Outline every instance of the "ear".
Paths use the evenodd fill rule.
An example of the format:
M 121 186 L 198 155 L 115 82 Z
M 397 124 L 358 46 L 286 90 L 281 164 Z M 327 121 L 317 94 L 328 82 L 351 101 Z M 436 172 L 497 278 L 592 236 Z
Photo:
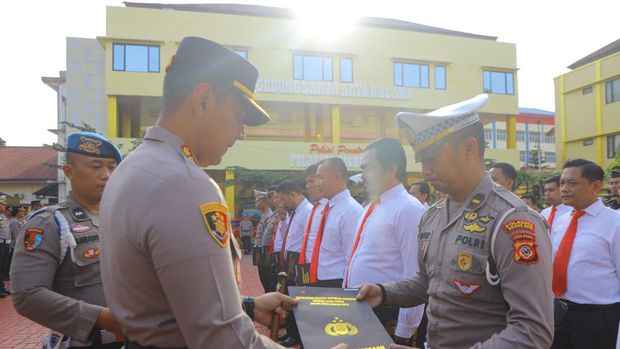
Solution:
M 191 103 L 191 107 L 194 115 L 200 118 L 204 118 L 208 109 L 214 104 L 214 93 L 212 86 L 206 83 L 202 83 L 197 85 L 192 92 L 190 96 Z
M 70 180 L 74 179 L 73 178 L 73 169 L 71 165 L 67 164 L 65 164 L 62 168 L 63 171 L 66 178 L 67 178 Z
M 593 183 L 592 188 L 594 192 L 594 194 L 599 194 L 602 188 L 602 182 L 600 181 L 596 181 L 594 182 Z
M 474 157 L 477 158 L 478 156 L 477 152 L 478 146 L 477 140 L 473 137 L 469 137 L 464 140 L 462 144 L 465 152 L 465 157 L 468 161 L 469 160 L 473 159 Z

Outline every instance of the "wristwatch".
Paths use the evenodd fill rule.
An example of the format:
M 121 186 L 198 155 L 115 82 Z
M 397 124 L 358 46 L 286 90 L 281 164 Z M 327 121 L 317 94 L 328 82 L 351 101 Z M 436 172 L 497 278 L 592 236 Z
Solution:
M 242 303 L 242 307 L 245 313 L 253 320 L 254 320 L 254 311 L 255 305 L 254 298 L 252 297 L 244 297 Z

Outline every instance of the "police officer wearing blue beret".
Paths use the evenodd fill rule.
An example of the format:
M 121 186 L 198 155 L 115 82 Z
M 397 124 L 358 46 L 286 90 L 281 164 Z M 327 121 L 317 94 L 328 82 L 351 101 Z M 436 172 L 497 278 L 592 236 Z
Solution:
M 74 348 L 113 349 L 121 347 L 122 329 L 106 306 L 100 274 L 99 260 L 101 254 L 99 222 L 99 204 L 107 181 L 122 157 L 118 148 L 102 136 L 91 132 L 78 132 L 68 136 L 66 160 L 63 170 L 66 177 L 70 182 L 72 190 L 64 202 L 41 209 L 33 213 L 18 235 L 11 272 L 13 303 L 19 314 L 50 329 L 51 333 L 44 341 L 44 348 Z

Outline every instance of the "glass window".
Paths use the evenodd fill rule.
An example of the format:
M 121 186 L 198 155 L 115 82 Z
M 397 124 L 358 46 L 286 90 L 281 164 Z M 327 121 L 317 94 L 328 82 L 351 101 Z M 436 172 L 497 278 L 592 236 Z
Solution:
M 618 78 L 613 80 L 609 81 L 606 82 L 606 104 L 608 104 L 620 101 L 620 78 Z
M 435 68 L 435 89 L 445 89 L 447 88 L 446 79 L 446 67 L 444 66 L 436 65 Z
M 548 163 L 552 163 L 556 162 L 556 156 L 555 152 L 545 152 L 544 155 L 544 161 Z
M 612 159 L 616 157 L 617 153 L 618 144 L 617 141 L 619 137 L 616 136 L 618 135 L 609 135 L 611 136 L 607 136 L 607 158 Z
M 526 154 L 526 152 L 524 151 L 520 151 L 519 153 L 520 161 L 525 162 Z
M 341 58 L 340 61 L 340 81 L 343 82 L 353 82 L 353 74 L 352 59 L 350 58 Z
M 539 132 L 529 132 L 529 141 L 532 142 L 538 142 L 539 140 Z
M 248 51 L 246 50 L 234 50 L 235 53 L 247 60 L 248 58 Z
M 588 86 L 590 87 L 583 88 L 582 93 L 582 94 L 586 95 L 584 94 L 588 94 L 592 92 L 593 90 L 592 86 Z
M 506 131 L 504 130 L 498 130 L 497 133 L 497 140 L 504 141 L 506 140 Z
M 546 143 L 550 144 L 555 143 L 555 139 L 554 135 L 545 135 L 544 138 L 544 143 Z
M 525 132 L 523 131 L 517 131 L 516 134 L 516 138 L 518 142 L 524 142 L 525 140 Z
M 159 46 L 138 45 L 120 44 L 113 44 L 113 69 L 119 71 L 142 72 L 160 72 L 160 50 Z
M 429 88 L 429 66 L 424 64 L 394 63 L 394 85 L 398 86 L 420 88 Z
M 297 80 L 322 81 L 331 81 L 333 78 L 333 61 L 331 57 L 304 55 L 293 55 L 293 78 Z
M 485 140 L 492 140 L 492 135 L 493 137 L 492 132 L 493 132 L 492 129 L 484 129 L 484 132 Z
M 483 71 L 483 89 L 485 93 L 504 94 L 514 95 L 514 76 L 512 72 L 488 71 Z

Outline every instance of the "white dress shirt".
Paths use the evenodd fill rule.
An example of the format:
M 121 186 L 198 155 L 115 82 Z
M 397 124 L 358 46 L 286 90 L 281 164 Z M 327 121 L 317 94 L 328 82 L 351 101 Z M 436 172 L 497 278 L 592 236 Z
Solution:
M 274 243 L 273 252 L 280 252 L 282 247 L 284 232 L 285 234 L 289 221 L 289 216 L 287 213 L 287 215 L 284 219 L 279 221 L 277 229 L 276 233 L 275 231 L 276 237 Z
M 573 208 L 570 206 L 566 205 L 562 203 L 556 206 L 556 212 L 554 217 L 554 221 L 556 221 L 559 217 L 572 212 Z M 549 206 L 541 211 L 540 213 L 547 222 L 548 220 L 553 206 Z
M 579 304 L 612 304 L 620 301 L 620 213 L 605 206 L 598 200 L 584 210 L 587 213 L 578 219 L 578 226 L 567 269 L 567 292 L 560 297 Z M 567 229 L 572 215 L 568 214 L 555 219 L 553 224 L 551 237 L 554 257 Z
M 410 278 L 416 275 L 418 271 L 418 226 L 425 210 L 421 203 L 415 198 L 408 194 L 402 184 L 398 184 L 381 195 L 380 202 L 367 219 L 356 250 L 349 265 L 348 276 L 348 287 L 369 283 L 383 283 Z M 409 338 L 416 331 L 423 314 L 423 304 L 412 308 L 401 308 L 395 334 L 404 338 Z M 356 235 L 365 213 L 371 205 L 368 205 L 361 216 L 355 230 Z
M 318 280 L 325 280 L 342 279 L 355 239 L 357 231 L 357 223 L 362 214 L 363 210 L 362 206 L 352 197 L 349 190 L 345 190 L 335 195 L 329 202 L 329 210 L 327 215 L 320 248 L 317 275 Z
M 308 224 L 311 224 L 310 230 L 306 246 L 305 259 L 304 263 L 310 263 L 312 257 L 314 245 L 318 231 L 320 223 L 321 218 L 321 214 L 325 204 L 329 201 L 325 198 L 319 199 L 319 206 L 315 210 L 313 217 L 308 216 L 308 221 L 306 224 L 306 229 Z
M 310 204 L 308 200 L 304 198 L 302 202 L 296 207 L 294 215 L 290 221 L 290 226 L 286 240 L 285 251 L 290 252 L 300 252 L 306 225 L 309 215 L 312 209 L 312 204 Z

